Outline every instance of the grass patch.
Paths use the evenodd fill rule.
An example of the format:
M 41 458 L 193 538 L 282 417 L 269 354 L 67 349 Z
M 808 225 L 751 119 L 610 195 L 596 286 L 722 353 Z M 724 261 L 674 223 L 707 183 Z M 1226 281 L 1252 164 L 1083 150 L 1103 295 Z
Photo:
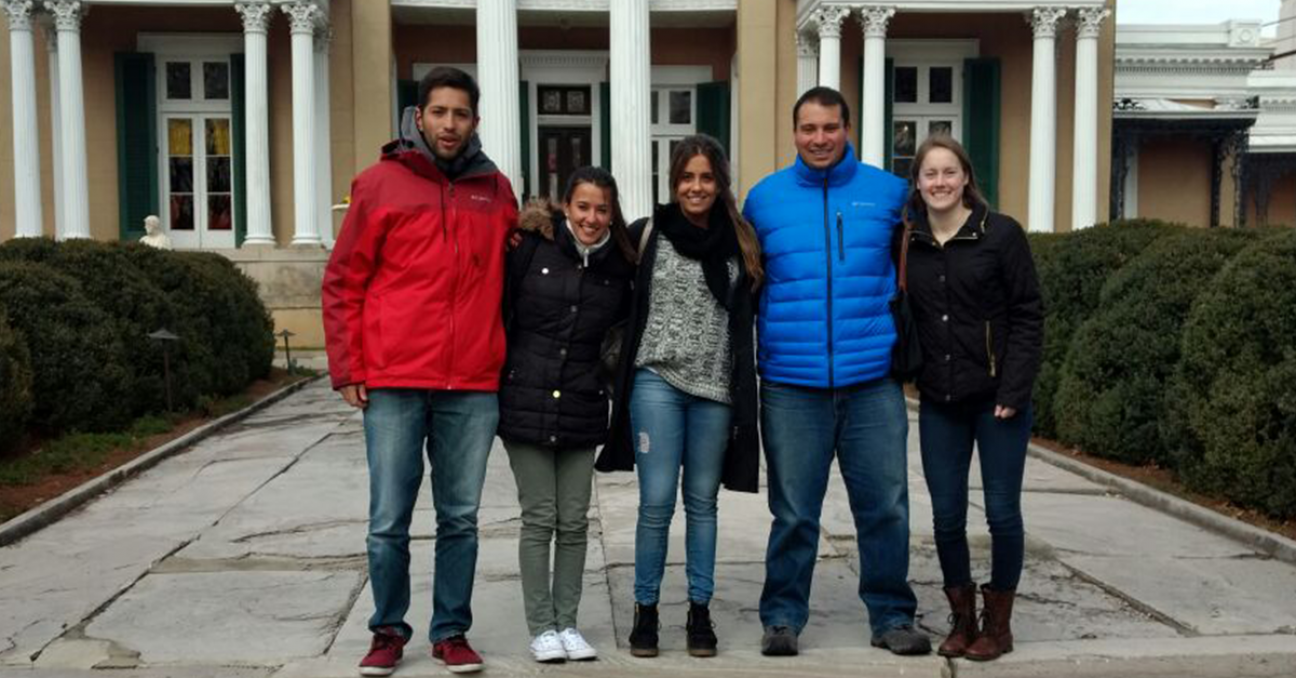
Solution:
M 95 467 L 103 463 L 112 452 L 138 444 L 142 440 L 131 433 L 72 433 L 48 442 L 31 454 L 0 464 L 0 485 L 12 486 L 32 484 L 51 474 L 69 473 Z

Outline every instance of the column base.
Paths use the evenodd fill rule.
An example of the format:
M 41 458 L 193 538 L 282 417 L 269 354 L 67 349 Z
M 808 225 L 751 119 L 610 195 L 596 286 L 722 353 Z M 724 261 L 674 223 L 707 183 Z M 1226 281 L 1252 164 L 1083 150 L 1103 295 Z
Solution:
M 318 236 L 310 236 L 308 237 L 294 237 L 290 244 L 290 247 L 297 248 L 324 249 L 324 245 L 322 239 Z
M 251 247 L 273 247 L 277 246 L 276 240 L 272 237 L 257 237 L 247 236 L 244 240 L 241 246 L 242 248 Z

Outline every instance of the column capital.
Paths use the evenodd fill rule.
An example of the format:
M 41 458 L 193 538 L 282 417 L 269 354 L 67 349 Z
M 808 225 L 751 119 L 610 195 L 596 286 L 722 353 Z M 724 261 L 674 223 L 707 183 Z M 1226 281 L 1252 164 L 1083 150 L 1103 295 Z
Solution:
M 292 34 L 314 34 L 318 21 L 323 18 L 323 13 L 313 0 L 296 0 L 281 5 L 290 22 Z
M 235 5 L 235 9 L 241 16 L 245 33 L 266 33 L 272 17 L 273 7 L 270 2 L 262 0 L 239 1 Z
M 316 52 L 328 54 L 330 50 L 332 40 L 334 36 L 333 31 L 328 25 L 324 25 L 318 30 L 314 34 L 315 39 L 313 45 Z
M 1099 36 L 1103 22 L 1111 13 L 1110 9 L 1103 7 L 1077 9 L 1076 17 L 1077 39 L 1095 39 Z
M 6 15 L 10 31 L 32 31 L 32 24 L 31 17 L 34 6 L 33 0 L 0 0 L 0 7 Z
M 818 26 L 818 34 L 821 39 L 839 39 L 841 35 L 841 25 L 850 12 L 850 8 L 842 6 L 826 6 L 814 11 L 813 17 Z
M 1058 24 L 1066 13 L 1066 9 L 1058 7 L 1036 7 L 1026 21 L 1031 24 L 1034 38 L 1055 38 Z
M 797 40 L 797 49 L 798 57 L 805 58 L 817 58 L 819 53 L 819 42 L 817 34 L 808 32 L 798 31 L 796 36 Z
M 53 15 L 55 24 L 58 31 L 68 31 L 79 32 L 81 20 L 85 9 L 81 0 L 45 0 L 44 7 Z
M 890 20 L 894 17 L 896 11 L 894 7 L 872 6 L 864 6 L 859 9 L 860 20 L 863 26 L 863 33 L 866 38 L 885 38 Z

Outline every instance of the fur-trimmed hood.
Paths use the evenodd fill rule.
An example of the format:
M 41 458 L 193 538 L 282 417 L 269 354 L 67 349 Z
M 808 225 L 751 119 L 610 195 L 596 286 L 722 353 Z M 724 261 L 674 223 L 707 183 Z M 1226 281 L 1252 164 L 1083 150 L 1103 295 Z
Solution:
M 538 233 L 548 240 L 554 240 L 554 226 L 563 220 L 564 216 L 560 206 L 546 198 L 533 198 L 525 204 L 518 217 L 518 229 Z

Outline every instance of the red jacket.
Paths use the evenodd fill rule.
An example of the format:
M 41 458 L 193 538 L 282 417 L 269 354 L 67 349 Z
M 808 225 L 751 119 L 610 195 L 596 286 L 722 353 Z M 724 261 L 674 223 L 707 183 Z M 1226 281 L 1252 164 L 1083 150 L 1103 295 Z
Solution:
M 505 241 L 517 222 L 517 205 L 509 180 L 481 153 L 452 183 L 417 145 L 404 139 L 385 146 L 382 159 L 353 179 L 351 203 L 324 275 L 322 290 L 323 318 L 333 388 L 362 383 L 368 388 L 412 388 L 446 390 L 497 391 L 506 345 L 500 306 L 504 283 Z

